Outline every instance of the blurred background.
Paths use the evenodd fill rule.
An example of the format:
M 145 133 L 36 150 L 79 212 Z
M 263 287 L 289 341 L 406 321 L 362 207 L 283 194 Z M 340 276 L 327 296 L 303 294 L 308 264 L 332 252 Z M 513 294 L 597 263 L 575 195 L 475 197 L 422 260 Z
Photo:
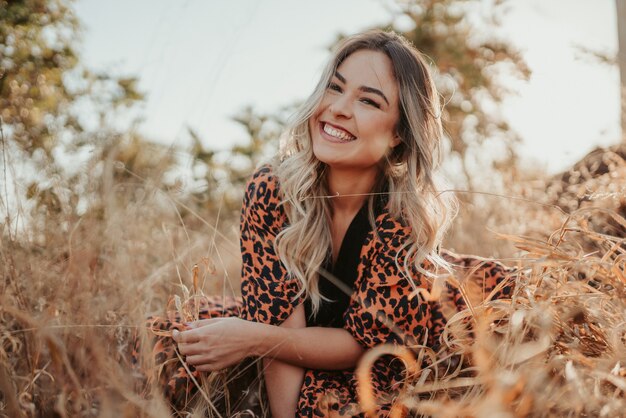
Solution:
M 295 108 L 312 90 L 333 45 L 343 36 L 373 28 L 393 29 L 403 34 L 428 57 L 444 102 L 445 158 L 443 173 L 461 201 L 461 210 L 447 238 L 445 246 L 459 252 L 498 259 L 513 266 L 534 247 L 523 239 L 542 243 L 584 211 L 584 230 L 622 239 L 626 230 L 625 106 L 619 96 L 626 79 L 626 0 L 321 0 L 314 2 L 281 0 L 193 1 L 0 0 L 0 134 L 2 141 L 0 196 L 3 281 L 0 285 L 1 342 L 0 381 L 0 412 L 67 411 L 88 410 L 101 384 L 107 388 L 101 402 L 128 399 L 143 412 L 168 415 L 162 404 L 147 405 L 132 397 L 130 376 L 111 358 L 124 358 L 133 331 L 149 312 L 163 312 L 171 294 L 186 296 L 196 293 L 237 295 L 239 278 L 238 218 L 244 184 L 256 166 L 276 153 L 280 131 Z M 597 242 L 588 237 L 579 242 L 575 258 L 598 253 Z
M 460 79 L 471 74 L 457 74 L 462 62 L 443 62 L 453 54 L 488 43 L 507 49 L 504 56 L 475 57 L 485 62 L 472 62 L 485 68 L 485 80 L 476 80 L 476 88 L 492 81 L 491 96 L 497 91 L 497 106 L 480 103 L 494 120 L 500 117 L 522 140 L 515 149 L 523 160 L 544 167 L 551 173 L 566 168 L 595 146 L 616 144 L 619 133 L 619 75 L 617 66 L 609 64 L 617 52 L 617 22 L 615 0 L 591 1 L 550 1 L 528 0 L 504 2 L 492 1 L 442 3 L 428 2 L 443 8 L 431 21 L 443 33 L 424 34 L 435 30 L 419 24 L 428 10 L 408 12 L 411 2 L 370 0 L 321 1 L 314 4 L 284 1 L 255 1 L 169 2 L 165 1 L 103 2 L 86 0 L 75 3 L 77 14 L 84 27 L 81 54 L 86 65 L 112 73 L 137 76 L 139 88 L 146 93 L 140 130 L 152 139 L 168 144 L 187 145 L 191 142 L 186 130 L 191 128 L 201 135 L 205 145 L 220 149 L 246 140 L 246 131 L 231 119 L 249 105 L 259 112 L 272 112 L 301 100 L 312 91 L 331 47 L 338 36 L 374 27 L 390 27 L 412 35 L 413 41 L 428 54 L 441 75 L 442 92 L 447 102 L 461 100 L 464 90 L 454 97 Z M 458 38 L 436 47 L 427 43 L 445 39 L 446 26 L 454 26 L 472 39 Z
M 5 210 L 23 215 L 7 217 L 17 232 L 36 221 L 28 215 L 59 210 L 62 203 L 78 217 L 102 209 L 103 194 L 92 189 L 105 178 L 106 167 L 114 168 L 110 187 L 129 182 L 143 191 L 146 184 L 173 195 L 203 220 L 212 219 L 218 211 L 222 220 L 235 222 L 243 185 L 254 167 L 277 151 L 279 133 L 288 117 L 313 88 L 334 43 L 344 35 L 376 27 L 400 31 L 428 56 L 445 106 L 446 150 L 444 174 L 463 201 L 468 222 L 460 228 L 463 234 L 475 228 L 520 234 L 519 221 L 507 211 L 506 222 L 498 205 L 512 202 L 505 196 L 528 196 L 538 189 L 543 204 L 550 179 L 566 171 L 593 149 L 621 143 L 617 1 L 461 0 L 350 0 L 309 3 L 277 0 L 254 1 L 76 1 L 3 1 L 0 72 L 5 166 Z M 450 247 L 491 256 L 504 256 L 499 244 L 483 246 L 452 237 Z M 488 197 L 483 191 L 501 195 Z
M 229 211 L 238 206 L 241 185 L 254 166 L 275 152 L 279 133 L 286 119 L 313 88 L 331 47 L 342 36 L 378 26 L 403 33 L 430 59 L 445 106 L 447 155 L 443 171 L 454 187 L 471 193 L 506 190 L 505 182 L 543 178 L 565 171 L 591 150 L 621 142 L 617 2 L 610 0 L 594 1 L 468 1 L 345 0 L 340 2 L 238 1 L 162 1 L 81 1 L 4 2 L 2 42 L 2 111 L 7 156 L 20 164 L 7 174 L 7 192 L 16 198 L 25 195 L 34 202 L 52 192 L 48 179 L 77 177 L 109 155 L 130 175 L 153 180 L 212 211 L 224 204 Z M 72 187 L 78 216 L 98 205 Z

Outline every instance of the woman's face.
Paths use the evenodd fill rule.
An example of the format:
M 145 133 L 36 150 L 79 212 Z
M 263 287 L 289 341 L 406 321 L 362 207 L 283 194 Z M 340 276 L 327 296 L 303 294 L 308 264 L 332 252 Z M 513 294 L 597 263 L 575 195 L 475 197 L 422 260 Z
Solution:
M 390 149 L 400 143 L 395 130 L 399 118 L 398 97 L 398 89 L 390 60 L 384 53 L 370 50 L 359 50 L 348 56 L 337 69 L 330 82 L 319 106 L 309 120 L 309 128 L 311 133 L 314 155 L 321 161 L 334 168 L 363 170 L 378 169 L 377 164 Z

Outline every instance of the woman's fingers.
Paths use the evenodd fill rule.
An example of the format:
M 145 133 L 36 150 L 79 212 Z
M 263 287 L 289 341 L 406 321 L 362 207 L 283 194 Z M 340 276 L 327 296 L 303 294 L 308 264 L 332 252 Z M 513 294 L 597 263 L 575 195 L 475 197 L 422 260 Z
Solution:
M 202 335 L 206 335 L 208 330 L 204 328 L 209 325 L 219 323 L 222 318 L 212 318 L 186 323 L 184 324 L 187 329 L 183 331 L 173 330 L 172 335 L 173 339 L 178 343 L 191 343 L 195 342 L 200 341 Z
M 189 344 L 190 343 L 195 343 L 200 341 L 200 329 L 192 329 L 184 331 L 172 330 L 172 337 L 178 344 L 185 343 Z
M 186 363 L 192 365 L 196 366 L 201 365 L 208 365 L 212 363 L 214 363 L 214 359 L 212 357 L 205 355 L 187 355 L 186 359 Z
M 255 339 L 250 337 L 258 325 L 238 318 L 214 318 L 185 324 L 187 329 L 183 331 L 173 331 L 172 336 L 178 347 L 179 353 L 185 357 L 185 362 L 196 367 L 196 370 L 205 371 L 221 370 L 253 354 L 252 343 Z
M 195 366 L 196 370 L 200 372 L 209 372 L 220 371 L 226 368 L 225 366 L 222 366 L 216 363 L 214 364 L 207 364 Z
M 221 359 L 213 356 L 199 355 L 195 355 L 193 356 L 186 356 L 186 363 L 190 365 L 194 366 L 197 371 L 206 372 L 223 370 L 230 365 Z
M 199 343 L 186 344 L 184 343 L 179 343 L 178 345 L 178 349 L 181 354 L 187 356 L 200 354 L 207 351 L 206 347 Z
M 188 323 L 184 324 L 190 329 L 197 328 L 214 323 L 218 322 L 224 318 L 209 318 L 207 319 L 198 320 Z
M 176 341 L 180 353 L 187 356 L 205 353 L 213 344 L 214 337 L 211 334 L 208 328 L 202 327 L 198 328 L 194 328 L 183 331 L 174 330 L 171 337 Z

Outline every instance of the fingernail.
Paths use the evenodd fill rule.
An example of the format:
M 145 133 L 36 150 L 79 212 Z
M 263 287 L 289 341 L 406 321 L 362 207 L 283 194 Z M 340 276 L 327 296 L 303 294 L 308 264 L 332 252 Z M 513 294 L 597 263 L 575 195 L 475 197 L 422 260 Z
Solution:
M 174 329 L 172 332 L 172 338 L 176 340 L 178 337 L 180 333 L 178 330 Z
M 193 324 L 192 322 L 188 322 L 183 324 L 188 328 L 193 328 Z

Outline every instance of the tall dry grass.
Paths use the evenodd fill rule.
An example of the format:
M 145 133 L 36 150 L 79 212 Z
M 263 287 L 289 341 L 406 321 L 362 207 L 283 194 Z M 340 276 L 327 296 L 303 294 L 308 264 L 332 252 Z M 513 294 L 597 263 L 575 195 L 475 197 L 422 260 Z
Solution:
M 97 195 L 90 210 L 82 216 L 77 216 L 71 201 L 59 200 L 53 211 L 50 207 L 35 211 L 44 215 L 40 218 L 26 218 L 26 230 L 16 234 L 11 227 L 18 217 L 29 217 L 25 212 L 9 213 L 10 219 L 3 225 L 0 258 L 3 279 L 0 286 L 0 415 L 11 417 L 26 416 L 170 416 L 169 409 L 160 397 L 160 390 L 154 390 L 149 400 L 143 399 L 136 387 L 136 379 L 129 365 L 129 344 L 134 333 L 144 334 L 144 319 L 148 314 L 164 312 L 170 294 L 181 294 L 182 285 L 191 286 L 191 270 L 194 264 L 206 265 L 199 277 L 199 284 L 207 293 L 232 295 L 238 291 L 238 238 L 236 225 L 218 222 L 201 220 L 182 222 L 177 194 L 142 181 L 132 181 L 132 176 L 122 182 L 114 180 L 121 168 L 112 161 L 108 161 L 97 178 L 90 180 L 86 194 Z M 51 188 L 61 197 L 70 186 L 60 181 Z M 3 205 L 17 207 L 10 196 L 2 195 Z
M 516 291 L 511 301 L 485 300 L 450 318 L 444 337 L 444 350 L 436 355 L 425 348 L 413 348 L 419 355 L 417 360 L 406 349 L 398 354 L 406 363 L 409 374 L 395 412 L 444 417 L 470 416 L 509 417 L 593 416 L 622 417 L 626 407 L 626 145 L 606 150 L 596 150 L 566 173 L 524 190 L 520 197 L 509 201 L 508 220 L 500 225 L 504 228 L 521 227 L 524 234 L 502 236 L 521 253 L 509 264 L 515 266 Z M 362 384 L 367 394 L 367 366 L 388 349 L 381 348 L 379 353 L 372 351 L 361 365 Z M 490 211 L 508 210 L 502 202 Z M 471 219 L 462 219 L 460 223 L 471 223 Z M 423 363 L 420 357 L 433 360 Z M 472 239 L 482 239 L 480 233 Z
M 232 295 L 238 293 L 238 252 L 236 219 L 208 220 L 185 203 L 182 197 L 150 182 L 112 181 L 118 168 L 110 161 L 90 186 L 99 199 L 95 209 L 77 217 L 70 201 L 59 203 L 59 210 L 46 212 L 44 221 L 30 218 L 19 234 L 4 223 L 0 252 L 3 279 L 0 288 L 0 416 L 14 417 L 25 416 L 170 416 L 170 410 L 153 380 L 145 387 L 136 385 L 140 378 L 129 364 L 129 344 L 134 334 L 150 338 L 143 319 L 150 313 L 163 313 L 171 294 L 179 295 L 178 310 L 189 309 L 184 300 L 200 293 Z M 488 198 L 484 207 L 461 216 L 453 245 L 459 248 L 496 245 L 506 264 L 515 267 L 516 293 L 511 301 L 489 301 L 474 303 L 470 309 L 449 319 L 443 353 L 433 353 L 424 347 L 396 353 L 406 361 L 409 373 L 395 412 L 443 416 L 620 416 L 626 408 L 626 309 L 624 289 L 626 278 L 625 244 L 626 166 L 623 160 L 608 152 L 606 159 L 609 171 L 561 183 L 555 179 L 514 191 L 522 199 Z M 223 410 L 230 395 L 224 391 L 221 400 L 200 397 L 194 416 L 229 416 Z M 367 397 L 367 365 L 381 353 L 374 350 L 360 363 L 362 407 L 367 411 L 376 400 Z M 204 395 L 222 386 L 231 376 L 208 375 L 202 384 Z M 12 213 L 10 218 L 29 217 L 29 213 Z M 193 265 L 200 265 L 194 282 Z M 55 184 L 60 189 L 69 185 Z

